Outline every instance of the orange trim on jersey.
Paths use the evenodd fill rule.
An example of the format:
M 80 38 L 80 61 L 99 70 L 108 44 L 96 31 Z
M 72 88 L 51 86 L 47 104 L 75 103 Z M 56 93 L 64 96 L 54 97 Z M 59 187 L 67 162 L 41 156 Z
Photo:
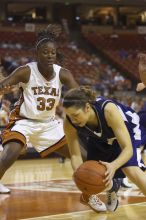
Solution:
M 20 141 L 23 145 L 24 143 L 24 147 L 26 144 L 26 140 L 25 136 L 18 132 L 17 131 L 5 130 L 2 134 L 1 138 L 2 136 L 2 144 L 4 145 L 9 142 L 12 141 Z
M 10 141 L 16 140 L 21 141 L 25 146 L 26 144 L 26 139 L 24 135 L 17 131 L 13 131 L 11 130 L 12 128 L 15 124 L 15 122 L 10 122 L 7 126 L 5 130 L 3 131 L 1 135 L 2 141 L 2 143 L 3 145 Z
M 40 151 L 40 155 L 42 158 L 45 157 L 51 153 L 57 150 L 62 147 L 66 144 L 67 144 L 67 142 L 65 136 L 60 140 L 60 141 L 50 147 L 45 150 L 41 152 Z
M 20 109 L 21 106 L 24 100 L 23 95 L 23 89 L 21 88 L 22 93 L 16 105 L 16 106 L 11 112 L 9 117 L 9 121 L 8 125 L 7 125 L 5 130 L 3 131 L 1 135 L 2 139 L 2 143 L 3 145 L 7 143 L 8 142 L 16 140 L 22 142 L 25 146 L 26 144 L 26 139 L 24 135 L 20 133 L 22 132 L 20 131 L 21 132 L 15 131 L 11 131 L 12 127 L 14 126 L 16 121 L 23 119 L 25 119 L 19 115 Z
M 19 99 L 16 104 L 15 108 L 11 111 L 9 118 L 10 122 L 16 121 L 22 119 L 26 119 L 24 117 L 20 116 L 19 112 L 20 114 L 20 108 L 22 104 L 24 101 L 23 93 L 23 89 L 21 87 L 20 91 L 21 89 L 21 94 Z

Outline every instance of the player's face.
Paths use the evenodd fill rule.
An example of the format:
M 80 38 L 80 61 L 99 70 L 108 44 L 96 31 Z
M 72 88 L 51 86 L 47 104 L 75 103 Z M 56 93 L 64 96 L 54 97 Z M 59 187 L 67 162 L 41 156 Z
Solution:
M 41 66 L 46 67 L 50 66 L 51 64 L 51 66 L 55 63 L 56 59 L 56 45 L 52 42 L 48 42 L 46 43 L 45 43 L 41 46 L 38 48 L 37 53 L 37 59 Z
M 74 125 L 81 127 L 85 126 L 88 121 L 89 117 L 89 113 L 88 109 L 89 111 L 88 107 L 83 108 L 69 107 L 70 108 L 65 108 L 65 112 L 66 114 L 70 119 Z

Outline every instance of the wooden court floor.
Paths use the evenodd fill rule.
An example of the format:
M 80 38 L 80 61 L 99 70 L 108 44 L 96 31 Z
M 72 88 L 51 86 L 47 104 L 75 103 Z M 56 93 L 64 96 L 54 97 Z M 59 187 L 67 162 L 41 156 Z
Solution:
M 22 160 L 18 160 L 7 172 L 1 181 L 11 188 L 11 194 L 9 195 L 0 194 L 0 220 L 15 220 L 19 219 L 40 220 L 109 220 L 146 220 L 146 199 L 135 186 L 131 189 L 127 190 L 121 189 L 119 193 L 119 197 L 120 205 L 117 211 L 113 213 L 96 213 L 89 208 L 90 207 L 84 205 L 79 202 L 80 193 L 74 184 L 72 180 L 72 171 L 71 167 L 70 160 L 66 160 L 64 164 L 58 162 L 57 158 L 53 159 L 48 159 Z M 105 198 L 104 193 L 99 196 L 104 202 Z

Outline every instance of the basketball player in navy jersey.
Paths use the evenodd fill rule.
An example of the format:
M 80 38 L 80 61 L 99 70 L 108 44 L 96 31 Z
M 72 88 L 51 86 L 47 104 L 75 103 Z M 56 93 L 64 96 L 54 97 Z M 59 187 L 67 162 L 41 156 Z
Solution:
M 146 168 L 141 158 L 141 151 L 140 146 L 146 144 L 146 124 L 145 126 L 141 123 L 141 119 L 138 114 L 133 111 L 130 107 L 127 107 L 115 101 L 109 100 L 102 97 L 97 98 L 92 90 L 82 87 L 81 88 L 73 89 L 67 92 L 64 98 L 63 106 L 66 114 L 66 118 L 64 122 L 64 127 L 67 140 L 71 155 L 71 160 L 74 170 L 78 168 L 83 161 L 82 160 L 80 150 L 80 143 L 78 137 L 79 133 L 90 139 L 87 148 L 87 160 L 100 160 L 102 164 L 106 166 L 107 170 L 105 174 L 105 178 L 106 186 L 109 186 L 116 172 L 122 171 L 131 181 L 137 185 L 144 195 L 146 195 L 146 174 L 142 171 Z M 111 211 L 115 210 L 118 204 L 115 190 L 113 191 L 110 190 L 107 194 L 107 209 Z M 90 205 L 94 210 L 94 202 L 91 197 Z M 115 202 L 115 207 L 110 206 L 111 202 L 114 198 Z

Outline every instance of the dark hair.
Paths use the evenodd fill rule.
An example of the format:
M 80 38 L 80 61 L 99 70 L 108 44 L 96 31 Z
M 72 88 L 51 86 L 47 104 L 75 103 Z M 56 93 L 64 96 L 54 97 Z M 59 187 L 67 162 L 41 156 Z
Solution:
M 60 25 L 54 24 L 49 24 L 46 29 L 44 29 L 40 30 L 37 34 L 36 49 L 38 49 L 44 44 L 48 42 L 52 42 L 56 44 L 58 39 L 60 36 L 62 30 Z M 59 51 L 57 51 L 56 56 L 57 54 L 57 58 L 59 62 L 60 63 L 62 64 L 64 60 L 64 55 Z
M 61 26 L 54 24 L 49 24 L 46 29 L 43 29 L 38 32 L 37 35 L 36 47 L 37 49 L 43 44 L 47 42 L 52 42 L 56 43 L 57 39 L 61 33 Z
M 69 90 L 65 95 L 63 101 L 63 107 L 68 108 L 72 106 L 79 107 L 77 108 L 81 108 L 85 107 L 86 103 L 88 103 L 93 104 L 91 103 L 95 102 L 97 94 L 92 90 L 91 90 L 89 86 L 81 86 L 81 87 Z

